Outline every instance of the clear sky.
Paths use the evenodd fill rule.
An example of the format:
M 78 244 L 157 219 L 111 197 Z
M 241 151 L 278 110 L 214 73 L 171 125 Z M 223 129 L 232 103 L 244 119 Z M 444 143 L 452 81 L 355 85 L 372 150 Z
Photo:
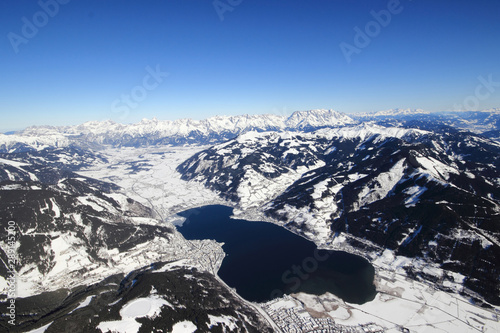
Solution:
M 20 129 L 30 125 L 70 125 L 92 120 L 112 119 L 124 123 L 136 122 L 143 118 L 174 119 L 186 117 L 200 119 L 215 115 L 258 114 L 266 113 L 287 114 L 297 110 L 325 108 L 346 112 L 376 111 L 394 108 L 421 108 L 431 111 L 467 108 L 482 109 L 500 106 L 500 0 L 392 0 L 388 1 L 368 0 L 150 0 L 146 1 L 106 0 L 1 0 L 0 5 L 0 104 L 1 116 L 0 131 Z

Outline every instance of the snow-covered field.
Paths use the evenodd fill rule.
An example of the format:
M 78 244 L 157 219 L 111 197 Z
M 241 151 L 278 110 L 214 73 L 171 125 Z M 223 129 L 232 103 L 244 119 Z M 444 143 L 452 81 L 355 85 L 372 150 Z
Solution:
M 177 213 L 190 208 L 211 204 L 222 204 L 227 203 L 198 182 L 188 182 L 181 180 L 181 175 L 175 170 L 178 165 L 194 154 L 209 147 L 206 146 L 194 146 L 178 147 L 160 146 L 162 147 L 138 148 L 123 147 L 119 148 L 112 148 L 100 152 L 109 159 L 109 164 L 104 166 L 97 166 L 77 173 L 82 175 L 114 183 L 122 187 L 125 195 L 153 209 L 160 219 L 167 220 Z

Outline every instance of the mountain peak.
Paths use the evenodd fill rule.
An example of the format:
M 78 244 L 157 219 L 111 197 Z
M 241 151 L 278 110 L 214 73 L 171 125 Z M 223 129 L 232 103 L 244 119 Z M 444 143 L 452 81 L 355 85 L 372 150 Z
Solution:
M 317 109 L 315 110 L 301 111 L 297 111 L 292 114 L 286 121 L 287 127 L 293 128 L 297 128 L 302 130 L 306 130 L 314 128 L 327 127 L 335 127 L 350 124 L 354 124 L 357 122 L 345 114 L 339 112 L 334 110 Z

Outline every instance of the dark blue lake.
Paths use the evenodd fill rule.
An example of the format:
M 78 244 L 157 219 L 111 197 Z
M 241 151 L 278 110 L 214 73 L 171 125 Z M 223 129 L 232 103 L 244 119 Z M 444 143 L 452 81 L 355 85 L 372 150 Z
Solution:
M 373 299 L 376 293 L 373 283 L 374 275 L 374 268 L 368 261 L 361 257 L 343 252 L 336 251 L 318 250 L 315 244 L 279 226 L 266 222 L 259 222 L 231 219 L 232 208 L 218 205 L 191 209 L 178 214 L 187 219 L 178 229 L 186 239 L 211 239 L 225 243 L 223 248 L 227 255 L 223 261 L 218 274 L 229 286 L 235 288 L 239 295 L 250 301 L 261 302 L 270 300 L 283 294 L 302 292 L 319 295 L 329 292 L 338 296 L 348 302 L 361 304 Z

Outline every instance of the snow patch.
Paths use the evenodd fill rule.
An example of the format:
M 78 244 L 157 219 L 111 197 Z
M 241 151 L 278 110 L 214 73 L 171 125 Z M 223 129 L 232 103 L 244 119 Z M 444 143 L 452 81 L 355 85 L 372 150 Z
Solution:
M 237 325 L 234 323 L 234 319 L 230 317 L 226 316 L 218 316 L 208 315 L 210 322 L 208 325 L 209 330 L 212 326 L 216 326 L 220 323 L 224 324 L 227 327 L 232 331 L 236 329 L 237 329 Z
M 404 175 L 405 169 L 404 162 L 405 164 L 405 159 L 400 159 L 389 171 L 381 173 L 368 183 L 368 185 L 362 189 L 359 193 L 357 202 L 353 202 L 353 210 L 358 210 L 362 207 L 384 198 L 394 187 L 401 179 Z
M 142 324 L 138 323 L 134 318 L 146 317 L 153 318 L 160 314 L 162 305 L 172 307 L 170 303 L 163 299 L 154 295 L 149 297 L 135 299 L 126 304 L 120 311 L 120 313 L 122 320 L 102 322 L 98 325 L 98 328 L 105 332 L 109 330 L 113 332 L 134 333 L 138 332 Z
M 406 194 L 410 197 L 406 198 L 404 203 L 406 208 L 413 207 L 418 203 L 418 201 L 419 197 L 428 189 L 425 187 L 421 187 L 416 185 L 406 189 L 404 192 Z
M 190 321 L 181 321 L 183 322 L 179 322 L 173 325 L 172 332 L 170 333 L 193 333 L 197 330 L 197 326 L 193 323 Z

